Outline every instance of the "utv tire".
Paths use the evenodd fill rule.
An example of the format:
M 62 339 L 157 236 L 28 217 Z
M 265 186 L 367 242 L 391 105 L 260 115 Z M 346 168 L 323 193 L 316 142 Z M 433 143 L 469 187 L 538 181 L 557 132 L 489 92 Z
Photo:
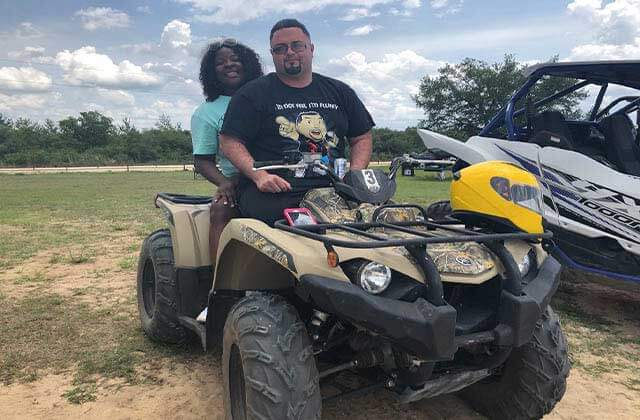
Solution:
M 137 283 L 138 310 L 143 329 L 150 338 L 157 341 L 169 343 L 182 343 L 188 339 L 188 332 L 178 321 L 177 305 L 178 299 L 178 289 L 171 236 L 167 229 L 161 229 L 150 234 L 143 243 L 138 264 Z
M 428 217 L 434 220 L 443 220 L 448 218 L 452 214 L 452 210 L 450 201 L 446 200 L 438 201 L 431 204 L 427 207 L 426 212 Z
M 321 411 L 321 398 L 319 384 L 319 377 L 311 344 L 305 326 L 301 321 L 295 308 L 279 296 L 256 293 L 248 296 L 239 301 L 230 311 L 224 327 L 223 350 L 223 374 L 225 397 L 226 420 L 264 419 L 282 419 L 295 420 L 320 419 Z
M 530 342 L 514 350 L 498 375 L 472 385 L 462 391 L 462 397 L 470 403 L 476 410 L 492 419 L 538 419 L 550 412 L 565 393 L 566 381 L 570 367 L 567 342 L 557 316 L 549 306 L 537 324 Z

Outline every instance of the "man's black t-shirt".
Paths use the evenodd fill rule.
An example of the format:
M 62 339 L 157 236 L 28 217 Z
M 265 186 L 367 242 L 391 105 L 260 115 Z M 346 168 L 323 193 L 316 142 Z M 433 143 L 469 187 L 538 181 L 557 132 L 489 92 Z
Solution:
M 344 156 L 344 149 L 348 139 L 361 135 L 369 131 L 375 125 L 371 116 L 353 90 L 342 82 L 313 72 L 311 84 L 303 88 L 294 88 L 282 83 L 274 72 L 248 83 L 233 95 L 225 115 L 221 133 L 241 139 L 255 161 L 280 160 L 283 156 L 283 152 L 297 150 L 304 152 L 329 152 L 333 157 Z

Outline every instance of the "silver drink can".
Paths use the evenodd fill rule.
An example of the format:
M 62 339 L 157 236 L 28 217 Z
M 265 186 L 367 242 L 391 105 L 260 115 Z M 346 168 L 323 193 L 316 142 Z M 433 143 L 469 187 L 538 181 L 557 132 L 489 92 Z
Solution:
M 341 179 L 343 178 L 346 172 L 347 164 L 347 160 L 344 158 L 336 158 L 334 161 L 334 172 L 336 176 L 337 176 Z

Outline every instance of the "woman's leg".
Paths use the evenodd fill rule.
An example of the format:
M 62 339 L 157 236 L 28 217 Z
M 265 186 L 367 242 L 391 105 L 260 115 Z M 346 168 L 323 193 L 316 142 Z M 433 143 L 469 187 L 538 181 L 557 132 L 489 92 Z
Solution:
M 220 201 L 216 202 L 212 202 L 210 213 L 210 221 L 209 242 L 212 265 L 215 266 L 220 235 L 228 222 L 233 218 L 240 216 L 236 207 L 232 207 L 225 205 Z

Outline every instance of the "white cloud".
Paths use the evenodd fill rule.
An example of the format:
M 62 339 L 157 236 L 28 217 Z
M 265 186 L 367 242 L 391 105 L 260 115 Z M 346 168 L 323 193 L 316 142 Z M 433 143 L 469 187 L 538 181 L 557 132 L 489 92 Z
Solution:
M 604 44 L 616 45 L 633 44 L 636 42 L 636 38 L 640 36 L 640 0 L 615 0 L 605 4 L 600 0 L 575 0 L 566 7 L 570 14 L 586 19 L 593 26 L 596 31 L 595 35 L 596 39 Z
M 230 24 L 238 24 L 245 21 L 258 18 L 270 13 L 276 13 L 280 15 L 295 15 L 315 10 L 320 10 L 329 6 L 347 6 L 365 8 L 369 9 L 377 5 L 395 3 L 402 4 L 406 1 L 394 0 L 313 0 L 286 2 L 278 2 L 271 0 L 237 0 L 233 1 L 223 0 L 173 0 L 177 2 L 192 5 L 195 10 L 200 11 L 194 16 L 197 20 L 211 23 Z M 415 3 L 415 0 L 410 0 L 409 3 Z
M 338 19 L 345 21 L 353 21 L 364 18 L 372 17 L 376 17 L 380 15 L 380 12 L 373 12 L 367 8 L 353 8 L 348 10 L 344 16 Z
M 151 14 L 151 8 L 148 6 L 138 6 L 136 9 L 137 12 L 145 14 Z
M 441 17 L 448 14 L 454 14 L 459 12 L 462 8 L 464 0 L 430 0 L 430 5 L 432 9 L 436 11 L 436 16 Z
M 191 33 L 191 26 L 187 23 L 177 20 L 173 20 L 165 25 L 161 34 L 159 43 L 149 42 L 133 44 L 123 44 L 116 48 L 124 50 L 131 54 L 148 56 L 157 59 L 178 61 L 187 58 L 199 58 L 201 53 L 200 49 L 202 46 L 196 46 L 193 41 L 193 37 Z
M 406 8 L 411 9 L 419 8 L 421 5 L 421 0 L 404 0 L 403 2 L 403 6 Z
M 345 32 L 345 35 L 352 36 L 362 36 L 367 35 L 376 30 L 378 30 L 382 28 L 382 26 L 376 25 L 372 25 L 368 24 L 370 25 L 366 25 L 359 27 L 353 28 Z
M 35 47 L 27 46 L 21 51 L 11 51 L 7 54 L 9 58 L 17 60 L 30 60 L 35 58 L 39 58 L 44 56 L 45 48 L 41 47 Z
M 191 44 L 191 29 L 189 24 L 178 20 L 171 20 L 164 28 L 161 37 L 160 47 L 162 48 L 166 47 L 174 49 L 189 47 Z
M 101 88 L 97 88 L 96 91 L 97 95 L 108 102 L 112 105 L 117 106 L 124 106 L 129 107 L 135 105 L 135 100 L 134 96 L 127 92 L 122 90 L 112 90 Z
M 35 110 L 44 108 L 47 102 L 47 96 L 45 95 L 23 94 L 7 95 L 0 93 L 0 112 L 15 112 L 17 111 L 21 113 L 22 110 Z
M 30 93 L 39 92 L 45 92 L 50 89 L 52 82 L 51 78 L 45 73 L 31 67 L 22 67 L 18 68 L 14 67 L 2 67 L 0 70 L 0 91 L 11 92 L 26 92 Z
M 75 15 L 80 17 L 84 28 L 91 31 L 99 29 L 119 28 L 128 27 L 130 24 L 130 19 L 127 13 L 108 7 L 91 7 L 86 9 L 82 9 L 76 12 Z
M 182 127 L 188 129 L 191 115 L 198 104 L 194 101 L 181 98 L 176 100 L 158 99 L 148 106 L 144 107 L 135 107 L 125 115 L 131 118 L 134 122 L 141 121 L 140 126 L 144 126 L 149 127 L 155 124 L 163 114 L 169 116 L 173 124 L 180 123 Z
M 420 81 L 427 74 L 433 75 L 445 63 L 428 59 L 410 50 L 405 50 L 398 53 L 386 54 L 380 61 L 368 61 L 365 55 L 360 52 L 352 52 L 340 58 L 330 60 L 329 65 L 332 74 L 346 82 L 356 90 L 376 121 L 378 126 L 387 127 L 404 127 L 416 124 L 422 117 L 421 111 L 417 109 L 410 96 L 417 93 Z
M 410 10 L 406 9 L 403 9 L 391 8 L 389 11 L 390 14 L 394 16 L 407 17 L 413 16 L 411 15 L 413 14 Z
M 97 53 L 95 47 L 87 46 L 74 51 L 64 50 L 56 55 L 55 62 L 65 71 L 64 80 L 69 83 L 76 85 L 90 84 L 110 88 L 156 87 L 163 82 L 157 75 L 147 72 L 143 68 L 125 60 L 117 64 L 113 62 L 109 56 Z
M 640 42 L 636 42 L 635 44 L 618 45 L 604 44 L 590 44 L 580 45 L 573 48 L 568 58 L 570 60 L 578 61 L 583 60 L 603 60 L 607 59 L 611 60 L 632 59 L 638 59 L 640 56 Z
M 42 32 L 37 28 L 30 22 L 21 22 L 16 30 L 15 35 L 19 38 L 28 39 L 37 38 L 42 36 Z
M 158 50 L 158 45 L 151 42 L 144 42 L 146 43 L 128 44 L 123 44 L 117 47 L 119 49 L 125 50 L 132 53 L 137 55 L 142 53 L 147 54 L 152 54 Z

